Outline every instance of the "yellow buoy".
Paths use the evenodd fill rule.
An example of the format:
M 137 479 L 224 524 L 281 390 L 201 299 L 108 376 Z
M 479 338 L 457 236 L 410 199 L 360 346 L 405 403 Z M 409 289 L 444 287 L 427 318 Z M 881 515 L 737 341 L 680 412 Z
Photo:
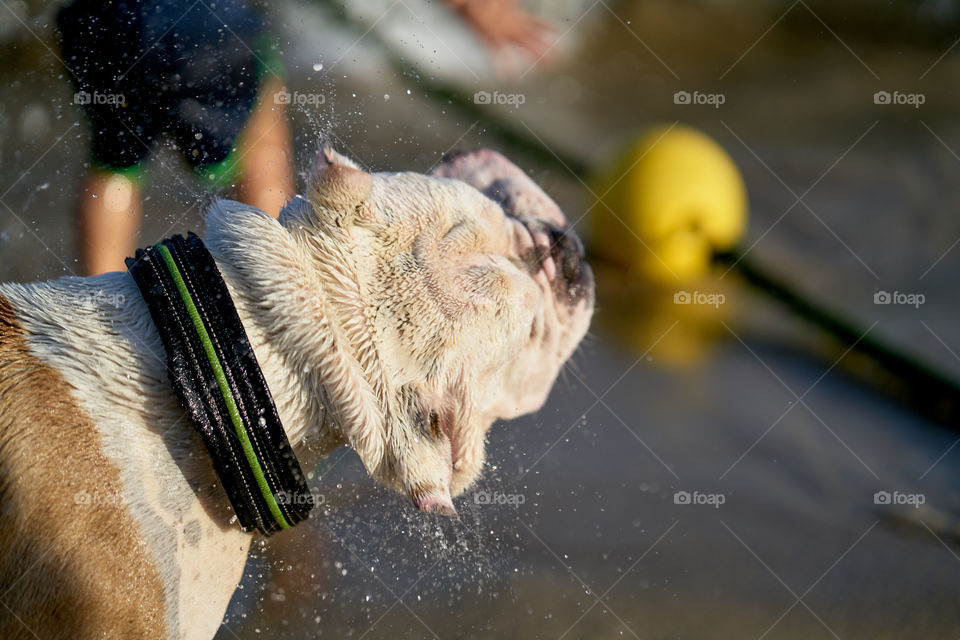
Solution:
M 743 234 L 747 223 L 747 195 L 743 180 L 734 162 L 721 146 L 702 132 L 687 126 L 663 126 L 646 132 L 594 180 L 593 188 L 600 199 L 592 211 L 593 230 L 592 247 L 598 254 L 627 267 L 633 272 L 658 281 L 674 283 L 691 281 L 707 273 L 713 253 L 733 248 Z

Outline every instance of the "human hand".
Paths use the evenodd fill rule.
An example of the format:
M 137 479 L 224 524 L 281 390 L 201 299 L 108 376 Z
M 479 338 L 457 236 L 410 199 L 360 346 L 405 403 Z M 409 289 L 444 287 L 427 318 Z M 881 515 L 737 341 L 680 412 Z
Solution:
M 519 6 L 518 0 L 447 0 L 448 4 L 459 13 L 489 48 L 499 50 L 512 46 L 523 50 L 537 62 L 541 60 L 551 48 L 550 37 L 555 31 L 553 26 L 531 14 Z

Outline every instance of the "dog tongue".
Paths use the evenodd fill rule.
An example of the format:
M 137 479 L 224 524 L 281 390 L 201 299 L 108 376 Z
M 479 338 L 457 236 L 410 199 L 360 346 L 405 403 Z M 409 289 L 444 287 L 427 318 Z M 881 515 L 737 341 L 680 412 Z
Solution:
M 491 150 L 482 149 L 474 151 L 457 153 L 446 156 L 430 174 L 434 176 L 457 179 L 470 185 L 502 206 L 507 215 L 514 217 L 529 217 L 546 219 L 561 227 L 566 227 L 567 222 L 559 207 L 541 190 L 539 186 L 520 169 L 501 154 Z

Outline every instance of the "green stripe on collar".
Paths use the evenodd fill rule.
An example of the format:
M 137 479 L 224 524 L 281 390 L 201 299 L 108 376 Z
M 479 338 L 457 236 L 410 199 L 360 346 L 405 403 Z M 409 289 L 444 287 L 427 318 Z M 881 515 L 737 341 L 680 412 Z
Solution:
M 141 251 L 126 264 L 139 287 L 166 348 L 171 383 L 211 456 L 214 467 L 244 530 L 257 530 L 266 535 L 289 528 L 306 517 L 315 504 L 295 456 L 287 440 L 268 389 L 219 270 L 200 239 L 191 233 L 187 239 L 177 235 Z
M 160 242 L 153 246 L 161 255 L 175 283 L 178 292 L 189 313 L 190 318 L 203 346 L 205 354 L 213 370 L 216 381 L 228 411 L 230 420 L 241 445 L 248 464 L 256 480 L 261 493 L 268 505 L 271 513 L 282 529 L 287 529 L 291 526 L 281 512 L 279 507 L 267 482 L 240 416 L 232 393 L 227 382 L 223 369 L 206 329 L 172 255 L 167 247 Z

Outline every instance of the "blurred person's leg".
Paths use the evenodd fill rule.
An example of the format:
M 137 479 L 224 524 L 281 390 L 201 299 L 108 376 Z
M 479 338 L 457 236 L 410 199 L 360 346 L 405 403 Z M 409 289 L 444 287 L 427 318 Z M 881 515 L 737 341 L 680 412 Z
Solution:
M 83 275 L 95 275 L 111 271 L 125 270 L 124 258 L 133 255 L 141 216 L 141 190 L 136 181 L 123 174 L 93 167 L 83 176 L 79 191 L 76 213 L 81 269 Z
M 162 112 L 157 87 L 143 78 L 149 75 L 162 76 L 154 56 L 145 56 L 150 49 L 144 40 L 141 6 L 135 3 L 104 3 L 97 0 L 73 0 L 58 10 L 56 22 L 62 56 L 75 89 L 74 103 L 82 106 L 91 126 L 91 166 L 83 175 L 75 204 L 75 220 L 81 272 L 88 275 L 124 269 L 123 259 L 133 253 L 140 221 L 142 169 L 150 147 L 159 132 L 155 124 Z M 135 61 L 137 73 L 129 73 Z
M 274 99 L 275 94 L 284 89 L 280 79 L 271 78 L 263 80 L 259 99 L 241 134 L 238 147 L 240 160 L 240 177 L 235 194 L 239 201 L 255 206 L 276 218 L 285 201 L 294 194 L 294 183 L 292 153 L 292 131 L 286 116 L 285 106 Z

